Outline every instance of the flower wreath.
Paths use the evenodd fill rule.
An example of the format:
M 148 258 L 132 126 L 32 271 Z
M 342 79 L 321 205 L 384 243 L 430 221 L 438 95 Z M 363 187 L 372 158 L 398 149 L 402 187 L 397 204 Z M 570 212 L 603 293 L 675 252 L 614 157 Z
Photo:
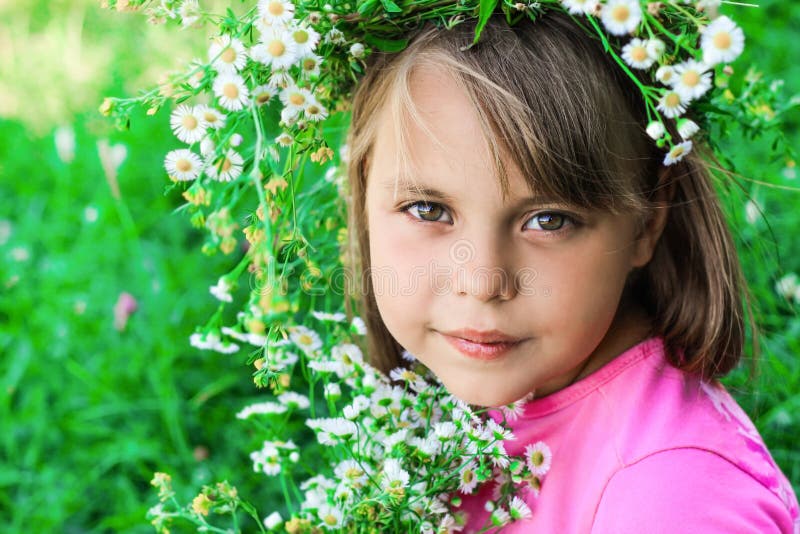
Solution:
M 489 522 L 495 527 L 531 515 L 519 492 L 538 492 L 552 457 L 545 443 L 530 445 L 524 457 L 508 457 L 501 443 L 512 436 L 505 424 L 519 413 L 519 402 L 503 408 L 497 421 L 451 397 L 406 351 L 408 369 L 396 369 L 387 377 L 368 364 L 352 340 L 366 333 L 362 319 L 346 317 L 335 297 L 336 272 L 344 261 L 338 250 L 346 241 L 339 200 L 344 183 L 340 167 L 348 157 L 342 141 L 353 91 L 372 51 L 399 52 L 407 46 L 406 33 L 428 20 L 448 29 L 468 19 L 477 19 L 473 46 L 493 13 L 502 13 L 510 24 L 559 10 L 603 42 L 604 48 L 640 90 L 648 118 L 645 131 L 665 152 L 663 165 L 676 164 L 692 150 L 692 139 L 704 134 L 712 148 L 716 147 L 709 131 L 733 120 L 753 136 L 778 128 L 777 116 L 798 102 L 784 103 L 777 95 L 777 82 L 769 84 L 753 71 L 748 72 L 738 96 L 732 91 L 733 61 L 744 51 L 744 33 L 729 17 L 716 14 L 722 0 L 542 0 L 524 3 L 507 0 L 260 0 L 245 4 L 244 13 L 217 15 L 202 10 L 196 0 L 104 0 L 107 8 L 144 11 L 154 23 L 172 21 L 188 28 L 210 23 L 220 30 L 209 45 L 207 61 L 195 60 L 185 70 L 167 76 L 160 86 L 134 99 L 106 98 L 99 110 L 126 128 L 133 110 L 142 105 L 150 116 L 174 101 L 169 121 L 176 138 L 189 146 L 168 151 L 163 164 L 174 188 L 180 188 L 193 224 L 209 231 L 202 250 L 241 258 L 209 291 L 221 304 L 207 324 L 190 337 L 193 346 L 228 353 L 250 344 L 255 384 L 269 388 L 276 399 L 248 406 L 237 414 L 238 418 L 266 417 L 271 424 L 259 427 L 268 439 L 251 456 L 255 471 L 280 478 L 287 507 L 294 510 L 287 522 L 273 513 L 263 520 L 226 482 L 204 487 L 188 507 L 178 505 L 167 474 L 159 473 L 152 479 L 162 501 L 149 512 L 154 525 L 162 531 L 178 516 L 209 530 L 209 510 L 234 514 L 239 507 L 257 519 L 262 529 L 307 532 L 319 530 L 452 532 L 464 524 L 457 493 L 471 494 L 479 482 L 496 481 Z M 305 413 L 323 451 L 336 449 L 314 476 L 292 487 L 291 476 L 304 453 L 276 429 L 287 428 L 288 417 Z M 251 277 L 245 303 L 232 326 L 223 326 L 225 305 L 235 300 L 237 286 L 247 271 Z M 299 380 L 310 386 L 308 397 L 289 390 Z

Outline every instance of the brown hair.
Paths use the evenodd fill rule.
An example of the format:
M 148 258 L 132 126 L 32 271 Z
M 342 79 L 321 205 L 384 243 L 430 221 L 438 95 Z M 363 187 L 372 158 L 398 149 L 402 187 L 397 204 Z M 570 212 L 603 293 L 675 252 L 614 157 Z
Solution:
M 352 315 L 351 298 L 355 299 L 368 330 L 366 349 L 374 364 L 385 371 L 399 365 L 402 348 L 385 327 L 380 316 L 369 276 L 369 238 L 365 203 L 369 155 L 376 139 L 377 118 L 384 109 L 390 112 L 402 147 L 406 116 L 418 117 L 409 93 L 409 80 L 417 65 L 433 66 L 452 76 L 474 105 L 504 196 L 508 189 L 504 156 L 520 169 L 531 190 L 585 208 L 638 214 L 642 225 L 650 211 L 660 207 L 652 198 L 659 188 L 666 187 L 671 199 L 665 228 L 650 263 L 630 274 L 623 298 L 637 298 L 652 317 L 652 335 L 663 336 L 670 364 L 708 378 L 722 376 L 735 367 L 742 355 L 745 339 L 744 300 L 750 313 L 748 294 L 735 248 L 700 146 L 679 163 L 663 169 L 664 152 L 645 133 L 647 118 L 639 89 L 603 49 L 601 43 L 563 14 L 552 12 L 510 27 L 502 17 L 491 17 L 478 44 L 465 50 L 474 37 L 475 21 L 465 21 L 446 31 L 428 23 L 410 35 L 410 45 L 400 53 L 373 52 L 355 93 L 347 142 L 349 157 L 347 199 L 350 237 L 346 263 L 359 291 L 347 294 L 346 307 Z M 409 161 L 401 159 L 399 174 L 414 182 Z M 758 352 L 755 323 L 748 313 L 754 348 Z

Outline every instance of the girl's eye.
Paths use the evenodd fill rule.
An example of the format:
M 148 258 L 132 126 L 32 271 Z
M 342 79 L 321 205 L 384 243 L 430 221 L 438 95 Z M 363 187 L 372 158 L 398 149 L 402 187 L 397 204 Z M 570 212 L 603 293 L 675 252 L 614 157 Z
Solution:
M 445 213 L 444 208 L 439 204 L 431 202 L 422 201 L 418 201 L 402 208 L 401 211 L 408 212 L 415 208 L 419 216 L 413 218 L 428 222 L 440 222 L 439 219 L 442 213 Z
M 538 230 L 542 230 L 548 232 L 557 232 L 565 230 L 564 225 L 575 225 L 575 220 L 568 215 L 556 212 L 540 212 L 529 219 L 529 223 L 535 223 L 535 226 L 530 226 L 526 223 L 526 228 L 530 228 Z

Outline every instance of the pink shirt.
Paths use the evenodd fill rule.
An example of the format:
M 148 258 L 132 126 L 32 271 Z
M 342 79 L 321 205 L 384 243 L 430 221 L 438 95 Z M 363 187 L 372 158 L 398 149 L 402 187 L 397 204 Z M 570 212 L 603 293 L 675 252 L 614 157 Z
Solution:
M 552 452 L 551 468 L 544 476 L 538 497 L 531 490 L 521 494 L 532 511 L 532 518 L 518 521 L 502 529 L 503 534 L 514 533 L 760 533 L 800 534 L 800 516 L 797 499 L 788 481 L 775 463 L 750 419 L 719 382 L 706 383 L 669 365 L 665 360 L 663 340 L 656 336 L 631 347 L 596 372 L 562 390 L 526 404 L 520 417 L 510 423 L 517 439 L 504 443 L 509 454 L 524 454 L 526 445 L 543 440 Z M 470 514 L 465 532 L 474 532 L 488 516 L 483 504 L 491 497 L 493 483 L 489 482 L 477 494 L 464 499 L 463 509 Z

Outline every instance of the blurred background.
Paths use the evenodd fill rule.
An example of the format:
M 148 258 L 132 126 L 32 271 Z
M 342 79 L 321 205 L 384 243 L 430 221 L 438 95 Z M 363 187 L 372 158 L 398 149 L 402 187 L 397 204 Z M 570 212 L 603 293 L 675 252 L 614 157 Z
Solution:
M 188 336 L 217 309 L 206 290 L 228 266 L 223 258 L 200 254 L 202 237 L 176 209 L 183 203 L 178 192 L 165 193 L 168 183 L 162 167 L 164 152 L 179 145 L 169 130 L 168 109 L 152 117 L 135 115 L 129 131 L 119 131 L 96 111 L 104 96 L 131 96 L 156 84 L 161 75 L 207 53 L 205 32 L 150 25 L 142 15 L 103 10 L 95 0 L 0 0 L 0 523 L 2 532 L 152 532 L 144 514 L 157 500 L 149 483 L 154 471 L 170 471 L 183 503 L 204 483 L 227 479 L 257 507 L 272 495 L 264 477 L 253 474 L 248 454 L 255 448 L 254 437 L 233 415 L 244 405 L 259 398 L 243 356 L 200 351 L 189 346 Z M 751 378 L 746 363 L 724 381 L 755 422 L 780 466 L 800 492 L 800 322 L 796 313 L 799 300 L 800 246 L 795 232 L 800 225 L 800 184 L 794 162 L 787 158 L 767 159 L 771 138 L 753 141 L 731 132 L 725 146 L 742 174 L 746 191 L 729 190 L 725 201 L 754 297 L 762 338 L 758 374 Z M 791 46 L 800 35 L 800 3 L 762 0 L 759 8 L 723 6 L 745 30 L 747 45 L 739 66 L 755 62 L 766 76 L 785 80 L 786 95 L 800 94 L 800 54 Z M 797 147 L 800 112 L 790 113 L 784 132 Z

